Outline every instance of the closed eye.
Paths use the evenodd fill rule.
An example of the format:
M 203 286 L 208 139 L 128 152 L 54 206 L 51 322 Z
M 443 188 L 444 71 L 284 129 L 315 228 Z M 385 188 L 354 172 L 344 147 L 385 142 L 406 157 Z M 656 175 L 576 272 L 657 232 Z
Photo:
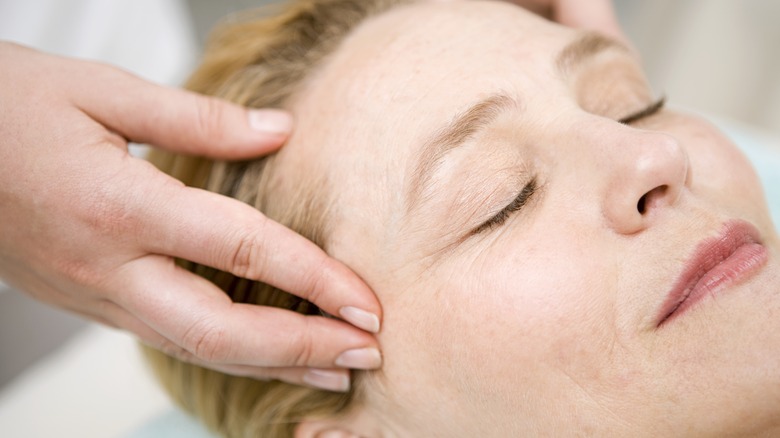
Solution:
M 491 218 L 484 223 L 475 228 L 471 233 L 473 235 L 481 233 L 502 225 L 510 218 L 513 213 L 518 211 L 525 206 L 537 190 L 537 183 L 536 178 L 532 178 L 523 188 L 513 201 Z
M 471 235 L 479 234 L 491 230 L 504 224 L 510 218 L 512 214 L 522 209 L 532 197 L 538 188 L 536 178 L 532 178 L 513 200 L 513 201 L 492 217 L 482 224 L 472 230 Z M 651 116 L 657 113 L 664 107 L 666 100 L 665 95 L 646 107 L 638 111 L 618 120 L 619 123 L 629 125 L 643 119 Z
M 622 118 L 617 121 L 622 124 L 629 125 L 640 120 L 651 116 L 655 114 L 661 110 L 664 106 L 667 98 L 663 95 L 660 99 L 646 107 L 634 113 Z

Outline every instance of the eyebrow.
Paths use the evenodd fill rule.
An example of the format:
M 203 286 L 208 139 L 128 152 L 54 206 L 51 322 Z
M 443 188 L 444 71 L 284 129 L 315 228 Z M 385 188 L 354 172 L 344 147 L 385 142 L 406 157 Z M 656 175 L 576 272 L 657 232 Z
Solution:
M 424 143 L 416 165 L 411 175 L 411 182 L 407 205 L 407 212 L 412 210 L 419 201 L 423 190 L 443 160 L 446 155 L 472 138 L 493 121 L 503 112 L 517 101 L 504 94 L 494 94 L 474 104 L 464 112 L 458 115 L 446 126 L 436 131 L 433 136 Z
M 470 106 L 467 110 L 455 116 L 451 122 L 439 129 L 423 144 L 414 169 L 411 173 L 406 205 L 407 213 L 413 210 L 419 202 L 425 187 L 444 160 L 445 156 L 462 145 L 475 136 L 509 108 L 517 105 L 518 100 L 503 93 L 498 93 L 487 97 Z M 626 46 L 615 40 L 594 32 L 587 32 L 564 47 L 555 57 L 555 65 L 559 74 L 564 77 L 568 76 L 586 61 L 600 53 L 611 50 L 615 50 L 627 53 L 632 53 Z

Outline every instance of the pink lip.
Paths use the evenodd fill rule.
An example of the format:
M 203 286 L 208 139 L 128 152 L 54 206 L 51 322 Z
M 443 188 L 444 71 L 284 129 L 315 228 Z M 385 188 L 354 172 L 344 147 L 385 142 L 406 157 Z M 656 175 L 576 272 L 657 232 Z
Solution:
M 732 221 L 724 224 L 723 231 L 718 237 L 706 239 L 699 243 L 668 295 L 658 314 L 657 328 L 688 310 L 695 304 L 707 296 L 721 291 L 727 286 L 736 284 L 747 279 L 763 267 L 768 259 L 768 252 L 760 241 L 758 230 L 751 224 L 741 221 Z

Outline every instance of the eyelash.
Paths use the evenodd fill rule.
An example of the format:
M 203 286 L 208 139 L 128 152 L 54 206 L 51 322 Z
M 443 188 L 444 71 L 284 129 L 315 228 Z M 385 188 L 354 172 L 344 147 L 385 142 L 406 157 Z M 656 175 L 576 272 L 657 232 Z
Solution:
M 523 208 L 528 202 L 537 190 L 537 182 L 535 176 L 527 183 L 515 199 L 508 205 L 490 219 L 473 230 L 471 234 L 478 234 L 488 230 L 490 230 L 503 224 L 508 220 L 513 213 Z
M 660 111 L 664 106 L 666 102 L 666 97 L 662 96 L 661 98 L 644 108 L 634 113 L 622 118 L 617 121 L 620 123 L 626 125 L 630 125 L 640 120 L 654 115 Z

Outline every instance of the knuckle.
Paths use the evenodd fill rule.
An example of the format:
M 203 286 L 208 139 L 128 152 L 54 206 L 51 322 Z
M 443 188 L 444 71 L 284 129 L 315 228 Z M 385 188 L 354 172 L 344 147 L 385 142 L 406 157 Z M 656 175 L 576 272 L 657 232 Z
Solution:
M 136 235 L 140 225 L 139 211 L 133 198 L 135 194 L 131 191 L 117 190 L 117 187 L 128 187 L 138 186 L 137 181 L 128 181 L 128 186 L 123 182 L 101 183 L 94 184 L 91 195 L 86 198 L 83 213 L 83 219 L 90 228 L 98 235 L 122 240 L 127 237 Z
M 308 291 L 306 291 L 308 300 L 314 303 L 319 302 L 322 297 L 326 294 L 331 273 L 336 268 L 332 265 L 336 262 L 326 257 L 321 262 L 315 269 L 311 269 L 308 273 L 309 277 L 307 280 L 306 284 L 310 285 Z
M 238 239 L 238 242 L 233 251 L 231 259 L 231 270 L 233 274 L 239 277 L 247 278 L 254 264 L 254 257 L 256 242 L 250 235 L 244 235 Z
M 215 146 L 219 146 L 225 141 L 224 129 L 224 125 L 226 118 L 223 107 L 217 100 L 204 96 L 195 96 L 196 102 L 195 106 L 197 114 L 195 130 L 199 139 L 208 139 Z
M 195 325 L 186 332 L 183 343 L 184 349 L 190 353 L 196 358 L 202 361 L 219 363 L 228 361 L 231 355 L 232 348 L 229 336 L 224 328 L 210 321 L 208 322 L 200 322 Z
M 95 264 L 91 263 L 87 260 L 76 258 L 60 258 L 53 261 L 54 266 L 54 271 L 61 277 L 66 279 L 72 283 L 81 286 L 87 286 L 94 285 L 100 282 L 101 276 L 96 268 Z
M 292 360 L 292 366 L 303 367 L 309 365 L 314 355 L 314 344 L 311 333 L 309 318 L 305 318 L 306 324 L 303 330 L 300 330 L 295 336 L 291 337 L 290 352 L 289 356 Z
M 249 231 L 238 237 L 232 251 L 230 259 L 231 264 L 230 269 L 233 274 L 239 277 L 255 280 L 259 280 L 263 272 L 265 272 L 265 265 L 268 261 L 262 249 L 261 240 L 262 231 Z
M 177 359 L 181 361 L 189 363 L 193 361 L 194 357 L 191 353 L 184 348 L 166 339 L 158 341 L 153 347 L 158 350 L 164 354 Z
M 86 219 L 88 224 L 98 235 L 109 236 L 121 236 L 131 232 L 131 221 L 129 220 L 130 212 L 124 201 L 107 194 L 102 194 L 95 197 L 91 203 L 86 207 Z

